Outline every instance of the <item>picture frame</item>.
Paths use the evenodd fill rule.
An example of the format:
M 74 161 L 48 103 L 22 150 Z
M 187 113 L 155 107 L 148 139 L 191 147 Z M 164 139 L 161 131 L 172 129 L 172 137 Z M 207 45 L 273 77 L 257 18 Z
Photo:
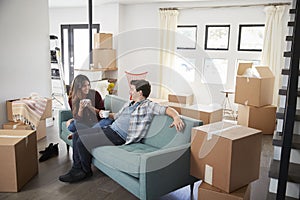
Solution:
M 176 41 L 176 45 L 177 49 L 182 50 L 194 50 L 196 49 L 197 41 L 197 25 L 178 25 L 177 28 Z
M 264 35 L 264 24 L 240 24 L 239 27 L 238 46 L 238 51 L 262 51 Z
M 206 25 L 205 32 L 205 44 L 204 49 L 207 50 L 229 50 L 229 46 L 230 30 L 230 25 Z

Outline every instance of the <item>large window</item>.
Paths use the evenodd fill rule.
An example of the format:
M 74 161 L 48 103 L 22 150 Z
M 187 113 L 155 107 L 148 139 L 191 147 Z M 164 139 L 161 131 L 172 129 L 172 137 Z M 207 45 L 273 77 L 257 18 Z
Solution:
M 246 25 L 239 25 L 239 32 L 238 47 L 238 51 L 261 51 L 263 46 L 264 30 L 264 25 L 262 24 L 250 24 Z
M 89 52 L 89 35 L 88 24 L 73 24 L 71 25 L 61 25 L 61 33 L 62 55 L 62 63 L 64 68 L 65 76 L 65 81 L 70 84 L 74 78 L 74 68 L 80 68 L 84 65 L 89 65 L 89 57 L 91 52 Z M 100 24 L 94 24 L 92 28 L 93 34 L 99 32 L 100 28 Z M 93 42 L 94 37 L 91 41 Z
M 230 29 L 230 25 L 206 25 L 205 34 L 205 50 L 228 50 L 229 46 Z

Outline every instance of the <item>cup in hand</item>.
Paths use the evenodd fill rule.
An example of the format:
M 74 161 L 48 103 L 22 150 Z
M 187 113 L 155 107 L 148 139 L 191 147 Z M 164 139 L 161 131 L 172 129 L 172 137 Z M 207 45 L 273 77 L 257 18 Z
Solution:
M 84 99 L 80 100 L 80 103 L 82 103 L 84 107 L 89 106 L 87 105 L 91 105 L 91 100 L 89 99 Z
M 110 111 L 108 110 L 105 110 L 101 111 L 101 113 L 103 118 L 108 118 L 109 116 Z

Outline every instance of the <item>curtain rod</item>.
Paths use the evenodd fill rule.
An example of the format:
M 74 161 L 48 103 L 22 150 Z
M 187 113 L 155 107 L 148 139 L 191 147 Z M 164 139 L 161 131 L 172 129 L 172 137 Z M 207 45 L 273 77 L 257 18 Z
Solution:
M 160 8 L 160 10 L 176 10 L 193 9 L 210 8 L 222 8 L 239 7 L 246 7 L 263 6 L 276 6 L 287 5 L 291 5 L 291 3 L 287 2 L 285 3 L 276 3 L 260 4 L 248 4 L 242 5 L 244 4 L 238 5 L 231 5 L 215 6 L 209 6 L 193 7 L 178 7 L 164 8 Z

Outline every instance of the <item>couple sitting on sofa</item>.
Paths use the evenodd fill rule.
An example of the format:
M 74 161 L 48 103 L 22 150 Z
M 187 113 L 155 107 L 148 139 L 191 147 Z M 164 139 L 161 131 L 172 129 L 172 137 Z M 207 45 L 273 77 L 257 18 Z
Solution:
M 92 176 L 91 164 L 92 158 L 90 151 L 93 147 L 108 145 L 117 145 L 128 144 L 138 142 L 145 137 L 154 115 L 167 115 L 173 118 L 173 122 L 169 127 L 175 127 L 177 131 L 181 131 L 184 127 L 184 124 L 177 111 L 169 107 L 162 106 L 147 99 L 151 91 L 151 86 L 147 80 L 132 80 L 130 83 L 130 95 L 133 99 L 129 104 L 125 104 L 121 110 L 117 114 L 110 113 L 108 118 L 103 118 L 103 113 L 104 107 L 102 99 L 99 93 L 94 90 L 90 89 L 90 81 L 85 75 L 78 75 L 73 81 L 69 97 L 69 101 L 74 119 L 68 121 L 67 125 L 69 130 L 73 133 L 72 137 L 73 147 L 73 165 L 70 171 L 66 174 L 59 177 L 59 180 L 63 182 L 75 182 L 80 181 L 88 177 Z

